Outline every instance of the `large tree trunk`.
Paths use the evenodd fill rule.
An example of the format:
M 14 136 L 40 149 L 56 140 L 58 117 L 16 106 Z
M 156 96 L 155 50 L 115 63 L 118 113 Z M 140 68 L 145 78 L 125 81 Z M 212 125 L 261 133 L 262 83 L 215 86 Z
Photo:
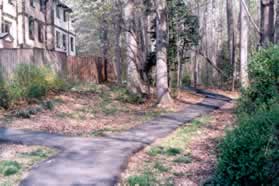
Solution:
M 157 12 L 156 23 L 156 33 L 157 39 L 156 37 L 157 43 L 156 49 L 157 54 L 156 56 L 157 60 L 156 69 L 157 82 L 156 80 L 157 86 L 157 96 L 159 105 L 164 106 L 169 104 L 172 103 L 172 99 L 169 92 L 168 79 L 168 75 L 167 54 L 168 35 L 167 16 L 167 4 L 166 0 L 155 0 L 156 12 Z
M 104 79 L 100 80 L 103 81 L 107 81 L 108 79 L 108 74 L 107 70 L 108 62 L 107 63 L 108 57 L 109 43 L 109 39 L 108 35 L 109 33 L 108 28 L 108 24 L 105 15 L 103 15 L 101 25 L 100 31 L 101 33 L 101 39 L 100 37 L 102 44 L 102 62 L 104 65 Z
M 139 68 L 137 64 L 138 64 L 139 56 L 137 37 L 135 21 L 134 13 L 135 9 L 135 0 L 128 0 L 126 3 L 124 10 L 126 26 L 126 30 L 127 54 L 127 76 L 128 88 L 132 93 L 141 94 L 146 93 L 146 89 L 140 76 Z
M 274 0 L 261 0 L 261 35 L 260 42 L 262 46 L 268 46 L 269 44 L 274 42 Z
M 226 2 L 227 6 L 227 20 L 228 38 L 228 45 L 229 57 L 230 65 L 231 63 L 233 70 L 233 74 L 232 89 L 234 92 L 235 88 L 235 85 L 236 73 L 234 72 L 235 68 L 234 68 L 236 64 L 235 63 L 235 37 L 234 26 L 235 28 L 234 20 L 233 5 L 231 0 L 227 0 Z
M 279 1 L 277 0 L 276 5 L 276 17 L 275 30 L 275 34 L 276 38 L 275 39 L 275 43 L 279 44 Z
M 3 25 L 2 21 L 3 7 L 3 0 L 0 0 L 0 32 L 2 32 L 2 23 Z
M 115 4 L 116 8 L 117 7 L 115 11 L 117 12 L 115 16 L 113 17 L 114 21 L 115 35 L 115 44 L 114 48 L 115 56 L 114 61 L 116 69 L 117 79 L 118 83 L 121 84 L 122 82 L 122 72 L 121 55 L 121 41 L 122 25 L 122 21 L 121 16 L 122 18 L 122 13 L 121 8 L 118 1 L 116 1 Z
M 248 23 L 248 16 L 243 3 L 245 2 L 247 4 L 248 1 L 246 0 L 241 0 L 240 3 L 240 53 L 241 79 L 241 85 L 243 88 L 247 88 L 249 85 L 248 66 L 248 40 L 249 36 L 248 34 L 249 30 Z

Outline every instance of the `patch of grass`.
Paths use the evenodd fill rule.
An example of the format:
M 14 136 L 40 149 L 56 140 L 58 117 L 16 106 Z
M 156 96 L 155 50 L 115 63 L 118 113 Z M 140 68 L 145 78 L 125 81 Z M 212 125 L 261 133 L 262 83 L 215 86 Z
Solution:
M 117 113 L 118 111 L 118 109 L 116 107 L 112 106 L 106 106 L 102 107 L 102 112 L 106 115 L 113 115 Z
M 0 164 L 0 173 L 5 176 L 10 176 L 15 174 L 19 172 L 21 168 L 21 166 L 18 162 L 14 161 L 1 161 Z
M 72 92 L 85 93 L 101 94 L 102 92 L 102 90 L 101 86 L 96 85 L 98 84 L 90 83 L 76 83 L 76 85 L 74 85 L 71 89 Z
M 175 186 L 174 179 L 173 177 L 168 177 L 164 183 L 162 184 L 159 185 L 166 186 Z
M 105 136 L 106 133 L 115 132 L 120 132 L 121 130 L 122 129 L 117 129 L 107 128 L 103 128 L 105 129 L 100 129 L 92 132 L 91 135 L 92 136 L 98 137 L 99 136 Z
M 53 110 L 55 106 L 53 101 L 46 101 L 42 103 L 42 107 L 46 110 L 51 110 L 52 111 Z
M 165 154 L 169 156 L 175 156 L 181 153 L 182 151 L 182 149 L 178 148 L 171 147 L 167 149 L 166 149 L 164 153 Z
M 49 156 L 49 152 L 48 152 L 45 150 L 41 149 L 37 149 L 37 150 L 30 152 L 24 153 L 20 153 L 21 156 L 30 157 L 41 159 L 47 158 Z
M 164 148 L 162 147 L 154 146 L 156 147 L 151 147 L 147 152 L 148 155 L 153 156 L 153 157 L 158 155 L 163 154 L 164 150 Z
M 192 162 L 192 157 L 189 155 L 182 155 L 184 156 L 180 156 L 173 160 L 174 163 L 184 164 L 188 164 Z
M 143 174 L 138 175 L 134 176 L 130 176 L 127 181 L 129 186 L 152 186 L 156 185 L 156 178 L 153 174 L 152 172 L 145 172 L 147 171 L 143 172 Z
M 151 147 L 147 152 L 147 154 L 154 157 L 158 155 L 176 156 L 177 155 L 181 153 L 182 151 L 182 149 L 178 148 L 171 147 L 165 148 L 166 147 L 154 146 L 156 147 Z
M 54 150 L 43 147 L 36 146 L 32 147 L 23 146 L 19 145 L 14 147 L 13 145 L 11 146 L 7 145 L 7 149 L 5 146 L 5 150 L 7 153 L 7 155 L 4 160 L 0 162 L 0 186 L 10 186 L 19 185 L 20 181 L 23 179 L 24 175 L 26 175 L 34 165 L 54 155 L 56 151 Z M 17 153 L 10 153 L 14 151 L 15 150 L 13 149 L 16 148 Z M 0 156 L 1 161 L 2 160 L 3 156 L 2 159 Z
M 161 162 L 157 161 L 156 161 L 154 165 L 154 168 L 161 172 L 169 172 L 169 170 L 170 168 L 162 164 Z
M 161 146 L 167 149 L 167 148 L 171 148 L 184 149 L 186 144 L 189 142 L 199 129 L 202 125 L 204 125 L 209 122 L 210 118 L 211 117 L 206 116 L 198 119 L 194 120 L 189 124 L 177 130 L 171 135 L 163 140 L 162 141 L 160 144 L 160 146 Z
M 176 177 L 183 177 L 188 176 L 188 174 L 184 172 L 173 172 L 173 175 Z

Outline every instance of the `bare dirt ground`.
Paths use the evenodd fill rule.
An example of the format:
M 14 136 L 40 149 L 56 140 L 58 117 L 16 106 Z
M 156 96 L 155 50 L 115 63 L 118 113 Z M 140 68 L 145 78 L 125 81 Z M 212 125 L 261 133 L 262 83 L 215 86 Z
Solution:
M 151 146 L 138 153 L 130 159 L 127 170 L 123 174 L 119 185 L 129 185 L 127 184 L 136 185 L 136 184 L 143 185 L 147 184 L 150 185 L 158 185 L 162 184 L 164 185 L 187 186 L 197 186 L 206 181 L 209 177 L 213 175 L 216 166 L 217 146 L 220 139 L 222 139 L 227 129 L 232 127 L 235 117 L 233 113 L 234 107 L 234 103 L 228 103 L 219 110 L 192 123 L 192 125 L 179 129 L 174 133 L 165 139 L 161 139 Z
M 179 91 L 173 105 L 167 109 L 162 109 L 155 107 L 155 99 L 153 98 L 144 101 L 144 103 L 128 103 L 126 99 L 128 99 L 124 87 L 117 87 L 114 85 L 104 85 L 84 84 L 74 87 L 71 91 L 55 95 L 49 96 L 47 100 L 52 100 L 54 107 L 52 110 L 44 110 L 41 112 L 26 119 L 22 118 L 12 117 L 9 114 L 15 111 L 4 112 L 0 113 L 0 127 L 7 127 L 19 129 L 25 129 L 39 131 L 43 131 L 51 133 L 57 133 L 72 136 L 92 136 L 101 135 L 108 133 L 120 131 L 129 129 L 138 125 L 145 121 L 157 116 L 165 112 L 173 112 L 181 110 L 191 104 L 194 104 L 202 101 L 203 97 L 191 92 L 183 91 Z M 16 109 L 25 109 L 22 106 Z

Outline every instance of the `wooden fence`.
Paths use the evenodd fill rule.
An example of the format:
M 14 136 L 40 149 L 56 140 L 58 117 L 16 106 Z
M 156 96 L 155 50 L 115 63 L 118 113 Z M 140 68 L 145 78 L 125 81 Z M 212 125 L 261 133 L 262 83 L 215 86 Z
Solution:
M 113 64 L 107 61 L 103 62 L 103 58 L 91 56 L 83 57 L 67 57 L 65 53 L 50 51 L 42 49 L 0 49 L 0 68 L 2 75 L 6 80 L 11 78 L 16 68 L 19 64 L 32 64 L 40 66 L 48 66 L 56 72 L 69 78 L 73 80 L 84 81 L 89 82 L 100 83 L 106 81 L 114 81 L 116 78 Z
M 91 56 L 87 56 L 85 57 L 68 57 L 67 64 L 67 71 L 68 77 L 74 80 L 76 80 L 88 82 L 92 82 L 99 83 L 107 81 L 114 81 L 116 78 L 113 64 L 107 61 L 103 61 L 103 58 L 99 57 Z
M 59 52 L 49 51 L 41 49 L 0 49 L 0 69 L 4 79 L 9 79 L 12 77 L 13 73 L 18 65 L 23 64 L 32 64 L 40 66 L 48 66 L 56 72 L 60 74 L 64 73 L 65 65 L 66 67 L 67 56 L 63 53 Z

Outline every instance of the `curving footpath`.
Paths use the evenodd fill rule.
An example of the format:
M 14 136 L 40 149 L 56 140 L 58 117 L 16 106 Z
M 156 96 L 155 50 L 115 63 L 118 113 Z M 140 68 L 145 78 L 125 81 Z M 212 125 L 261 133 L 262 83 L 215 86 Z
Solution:
M 60 135 L 11 129 L 0 128 L 0 140 L 18 144 L 31 145 L 39 145 L 59 149 L 59 154 L 41 163 L 32 169 L 29 175 L 21 182 L 20 186 L 76 186 L 80 185 L 109 186 L 116 185 L 119 177 L 121 173 L 126 167 L 130 156 L 139 151 L 159 138 L 164 137 L 179 127 L 184 125 L 193 119 L 218 109 L 231 100 L 225 97 L 202 91 L 197 92 L 207 95 L 203 102 L 186 108 L 181 112 L 162 115 L 137 127 L 124 132 L 109 135 L 105 137 L 89 138 L 67 137 Z

